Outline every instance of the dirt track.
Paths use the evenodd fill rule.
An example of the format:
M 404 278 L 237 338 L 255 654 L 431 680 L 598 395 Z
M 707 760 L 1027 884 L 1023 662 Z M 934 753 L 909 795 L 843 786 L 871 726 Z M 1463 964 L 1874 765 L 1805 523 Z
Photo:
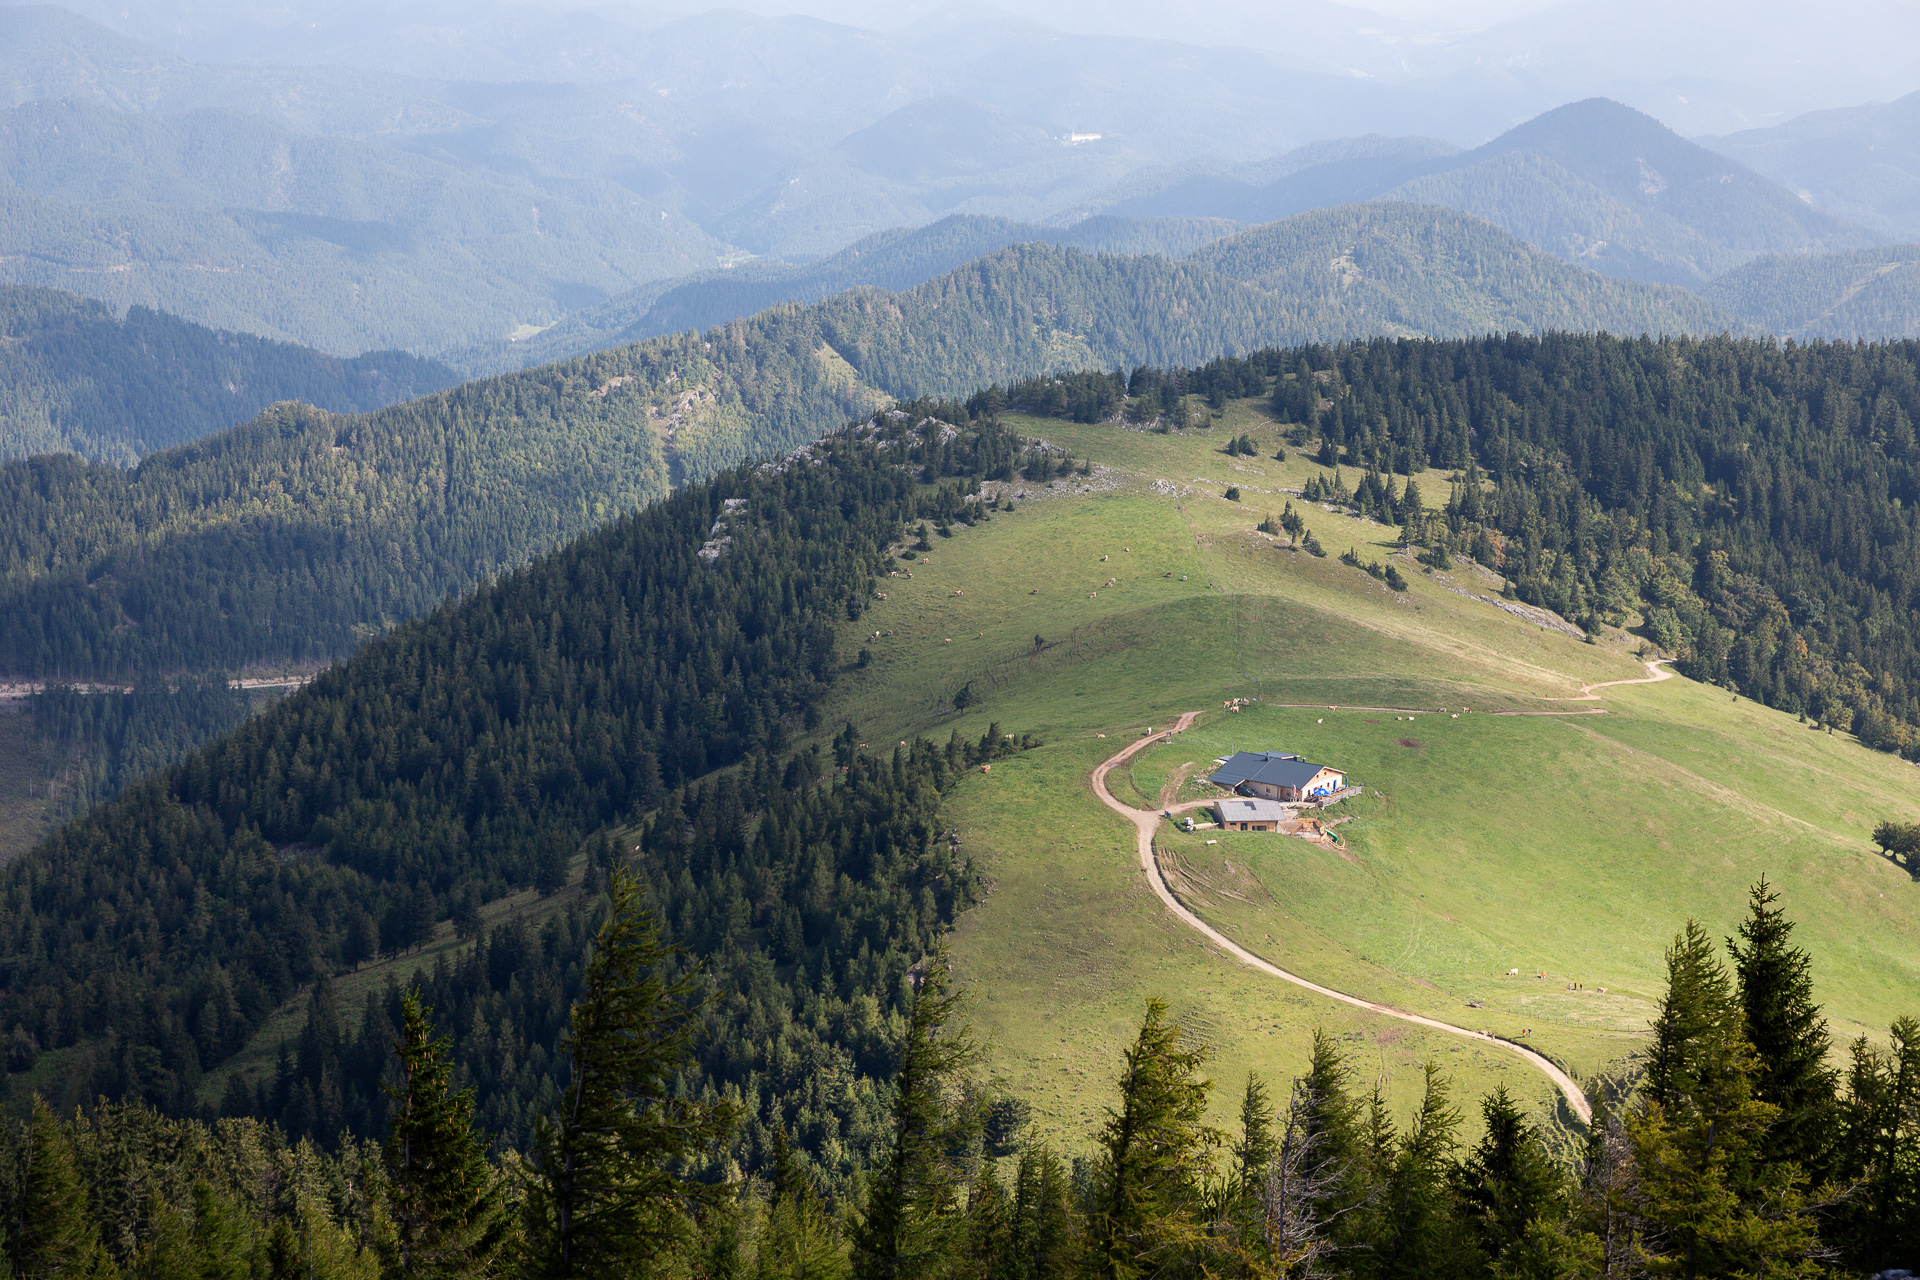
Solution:
M 1579 695 L 1563 698 L 1551 698 L 1546 700 L 1600 700 L 1600 695 L 1594 694 L 1594 690 L 1608 687 L 1657 683 L 1674 678 L 1673 671 L 1659 669 L 1665 664 L 1670 663 L 1674 660 L 1662 658 L 1645 662 L 1644 665 L 1649 674 L 1644 678 L 1608 681 L 1585 685 Z
M 1157 811 L 1142 811 L 1125 804 L 1113 795 L 1106 784 L 1109 772 L 1147 746 L 1190 726 L 1199 713 L 1187 712 L 1170 729 L 1138 739 L 1098 766 L 1091 775 L 1092 788 L 1103 804 L 1124 817 L 1135 827 L 1138 859 L 1156 895 L 1172 915 L 1247 966 L 1326 997 L 1380 1015 L 1493 1046 L 1517 1054 L 1551 1080 L 1583 1123 L 1591 1121 L 1591 1106 L 1577 1083 L 1563 1070 L 1542 1055 L 1510 1041 L 1369 1001 L 1313 982 L 1281 968 L 1238 945 L 1200 919 L 1177 899 L 1165 882 L 1153 853 L 1153 836 L 1161 817 Z M 1583 696 L 1590 696 L 1596 685 L 1583 690 Z M 1608 682 L 1613 683 L 1642 683 L 1651 681 Z

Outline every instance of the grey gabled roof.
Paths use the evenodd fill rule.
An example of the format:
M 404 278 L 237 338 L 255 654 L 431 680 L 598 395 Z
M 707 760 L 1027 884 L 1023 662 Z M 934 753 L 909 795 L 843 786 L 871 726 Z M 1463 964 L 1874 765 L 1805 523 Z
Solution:
M 1288 818 L 1287 810 L 1278 802 L 1261 799 L 1234 798 L 1215 801 L 1214 808 L 1221 822 L 1267 821 L 1280 821 Z
M 1248 780 L 1280 787 L 1302 787 L 1325 767 L 1304 760 L 1296 755 L 1274 752 L 1239 752 L 1229 759 L 1209 777 L 1209 781 L 1232 788 Z

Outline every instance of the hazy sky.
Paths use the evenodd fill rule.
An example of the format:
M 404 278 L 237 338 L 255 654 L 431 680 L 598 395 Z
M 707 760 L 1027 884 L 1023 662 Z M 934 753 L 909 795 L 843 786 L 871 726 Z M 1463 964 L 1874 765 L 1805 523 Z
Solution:
M 1610 96 L 1653 114 L 1686 135 L 1720 134 L 1780 123 L 1803 112 L 1887 100 L 1920 90 L 1920 0 L 1375 0 L 1364 6 L 1317 0 L 728 0 L 164 0 L 54 0 L 58 3 L 191 58 L 243 62 L 336 62 L 452 79 L 569 79 L 579 67 L 612 67 L 603 76 L 644 78 L 662 69 L 621 64 L 622 40 L 607 38 L 605 18 L 639 30 L 722 7 L 768 14 L 803 14 L 886 33 L 933 22 L 966 25 L 979 51 L 982 31 L 1011 17 L 1006 41 L 1045 61 L 1045 47 L 1018 33 L 1029 22 L 1085 36 L 1145 38 L 1221 49 L 1247 48 L 1282 67 L 1416 89 L 1401 114 L 1367 120 L 1359 131 L 1436 132 L 1468 144 L 1553 105 L 1588 96 Z M 592 22 L 568 21 L 566 11 L 597 15 Z M 1169 48 L 1169 66 L 1184 59 Z M 1334 119 L 1314 128 L 1346 127 Z

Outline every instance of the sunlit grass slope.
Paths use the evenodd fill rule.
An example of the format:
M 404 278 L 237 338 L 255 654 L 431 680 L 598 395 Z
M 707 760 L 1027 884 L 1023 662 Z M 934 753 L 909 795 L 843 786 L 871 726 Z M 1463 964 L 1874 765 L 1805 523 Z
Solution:
M 1643 677 L 1631 636 L 1592 646 L 1489 605 L 1498 582 L 1472 568 L 1432 576 L 1402 560 L 1413 587 L 1402 597 L 1333 557 L 1348 547 L 1384 559 L 1396 531 L 1310 508 L 1309 525 L 1332 555 L 1317 560 L 1253 531 L 1317 466 L 1271 460 L 1279 435 L 1252 404 L 1236 404 L 1209 430 L 1168 436 L 1036 420 L 1021 427 L 1097 462 L 1093 476 L 1009 487 L 1030 497 L 902 569 L 861 625 L 871 660 L 845 684 L 832 713 L 855 722 L 874 751 L 917 733 L 1036 731 L 1048 745 L 965 783 L 949 810 L 959 838 L 991 871 L 991 895 L 962 919 L 952 948 L 997 1069 L 1069 1144 L 1085 1140 L 1147 995 L 1160 995 L 1217 1049 L 1218 1120 L 1249 1068 L 1281 1081 L 1299 1069 L 1314 1026 L 1343 1036 L 1366 1083 L 1381 1081 L 1404 1116 L 1423 1060 L 1436 1057 L 1471 1095 L 1502 1081 L 1544 1112 L 1554 1105 L 1548 1085 L 1514 1056 L 1343 1007 L 1240 968 L 1162 913 L 1134 859 L 1129 830 L 1092 797 L 1089 770 L 1132 738 L 1188 709 L 1209 712 L 1191 732 L 1145 753 L 1114 785 L 1141 805 L 1233 749 L 1289 749 L 1348 768 L 1369 794 L 1345 807 L 1338 851 L 1279 836 L 1162 833 L 1191 905 L 1246 946 L 1311 979 L 1465 1025 L 1519 1035 L 1584 1076 L 1605 1069 L 1641 1045 L 1666 943 L 1689 913 L 1723 935 L 1735 926 L 1748 884 L 1767 874 L 1799 921 L 1837 1032 L 1848 1037 L 1920 1006 L 1920 888 L 1874 853 L 1866 834 L 1880 817 L 1920 818 L 1913 767 L 1686 679 L 1601 690 L 1602 701 L 1570 701 L 1586 684 Z M 1220 448 L 1237 432 L 1253 431 L 1266 456 L 1229 459 Z M 1445 474 L 1421 477 L 1429 503 L 1445 497 Z M 1229 697 L 1261 700 L 1237 714 L 1221 709 Z

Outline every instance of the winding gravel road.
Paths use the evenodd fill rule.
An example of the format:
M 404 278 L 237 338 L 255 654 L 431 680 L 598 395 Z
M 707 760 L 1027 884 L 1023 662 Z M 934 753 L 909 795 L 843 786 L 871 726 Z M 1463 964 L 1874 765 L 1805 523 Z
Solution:
M 1591 1123 L 1591 1107 L 1582 1090 L 1566 1072 L 1542 1055 L 1523 1046 L 1483 1033 L 1390 1007 L 1326 987 L 1281 968 L 1238 945 L 1199 918 L 1176 898 L 1163 877 L 1153 852 L 1153 836 L 1160 819 L 1158 811 L 1142 811 L 1121 802 L 1107 787 L 1108 773 L 1146 747 L 1190 726 L 1199 713 L 1187 712 L 1169 729 L 1138 739 L 1098 766 L 1091 775 L 1092 787 L 1102 803 L 1128 820 L 1135 828 L 1139 862 L 1157 896 L 1172 915 L 1248 967 L 1332 999 L 1380 1015 L 1492 1046 L 1517 1054 L 1551 1080 L 1583 1123 Z

